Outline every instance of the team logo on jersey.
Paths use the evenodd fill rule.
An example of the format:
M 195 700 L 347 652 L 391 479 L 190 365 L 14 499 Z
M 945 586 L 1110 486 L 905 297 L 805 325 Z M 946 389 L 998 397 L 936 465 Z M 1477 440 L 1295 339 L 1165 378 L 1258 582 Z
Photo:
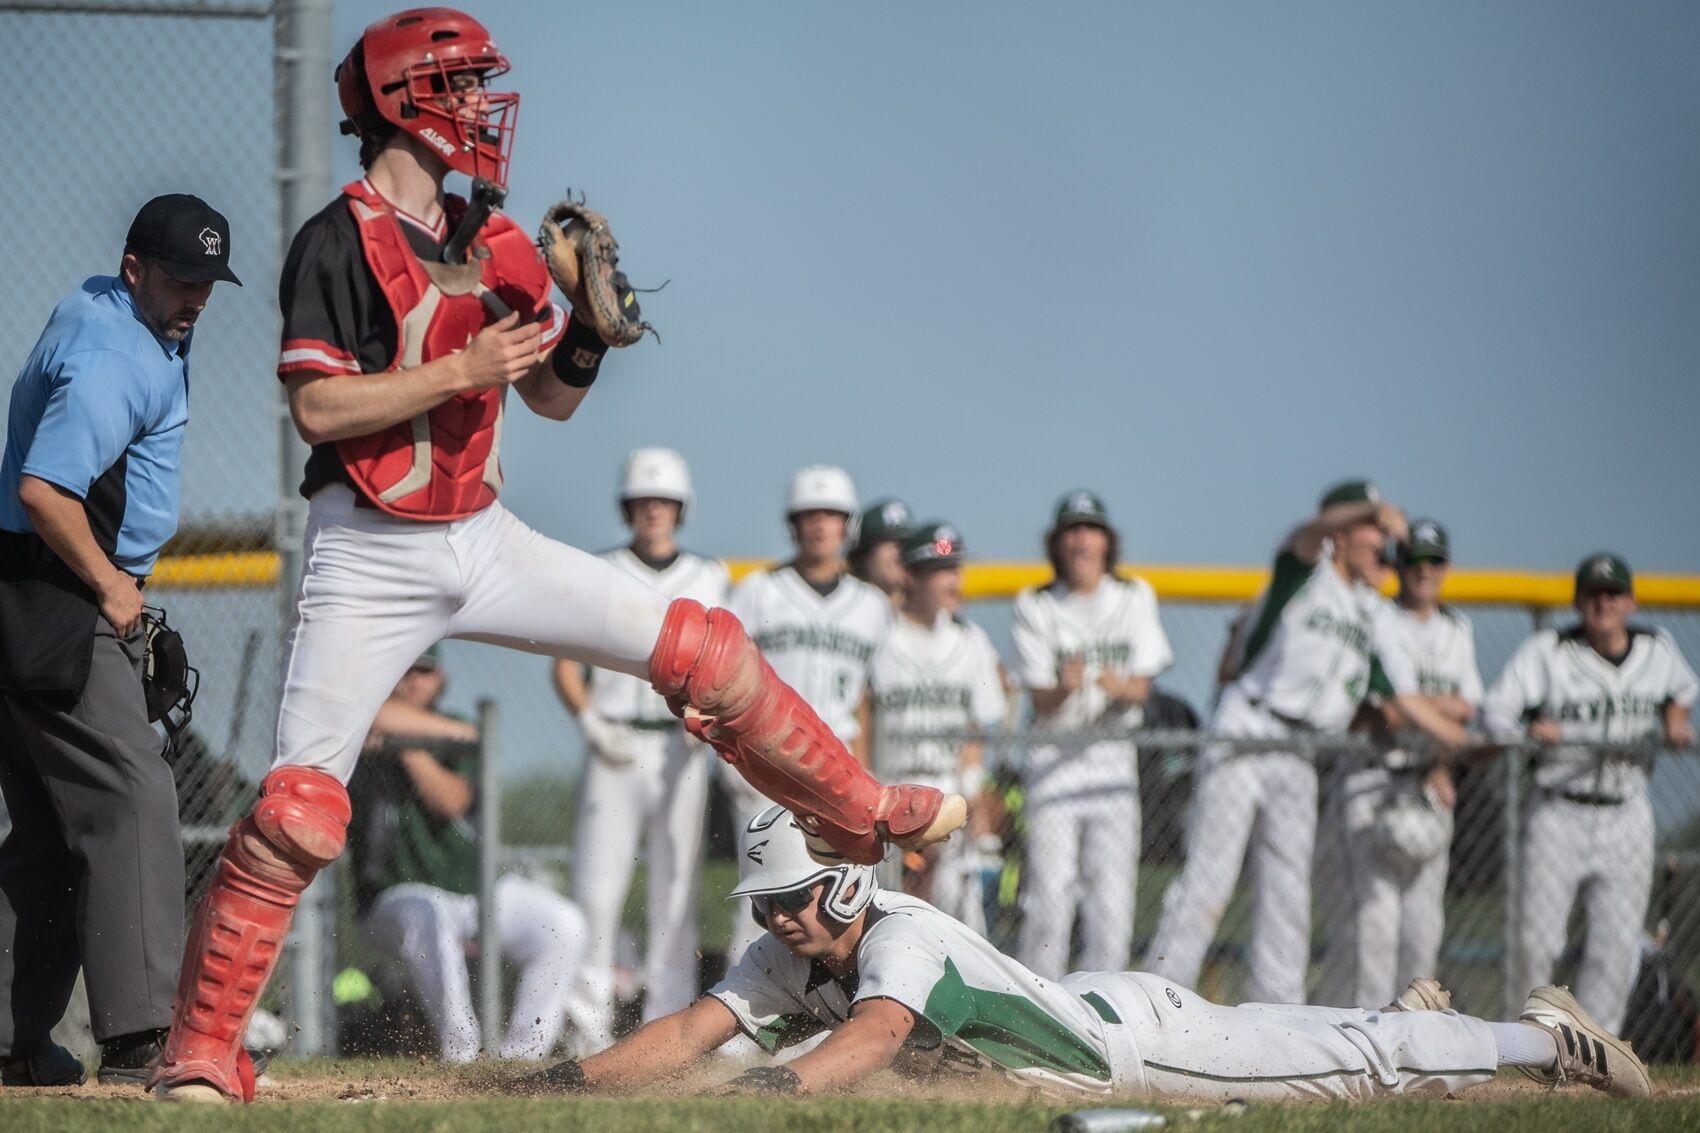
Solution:
M 763 864 L 763 857 L 762 850 L 772 840 L 768 839 L 755 844 L 749 847 L 746 852 L 746 856 L 755 864 L 759 865 Z
M 202 243 L 205 250 L 205 255 L 212 256 L 219 256 L 222 240 L 221 234 L 209 226 L 202 229 L 198 234 L 198 238 Z

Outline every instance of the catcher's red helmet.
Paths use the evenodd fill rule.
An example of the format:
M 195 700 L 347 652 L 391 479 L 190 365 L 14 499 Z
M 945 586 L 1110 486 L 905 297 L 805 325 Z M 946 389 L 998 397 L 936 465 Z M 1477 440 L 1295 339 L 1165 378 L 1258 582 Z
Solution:
M 335 72 L 342 107 L 347 117 L 342 130 L 360 136 L 387 123 L 424 141 L 454 170 L 491 181 L 505 189 L 519 94 L 484 92 L 483 82 L 510 70 L 508 60 L 495 46 L 486 28 L 471 16 L 451 8 L 413 8 L 379 19 L 366 29 Z M 454 82 L 456 75 L 473 75 L 478 85 L 466 91 Z

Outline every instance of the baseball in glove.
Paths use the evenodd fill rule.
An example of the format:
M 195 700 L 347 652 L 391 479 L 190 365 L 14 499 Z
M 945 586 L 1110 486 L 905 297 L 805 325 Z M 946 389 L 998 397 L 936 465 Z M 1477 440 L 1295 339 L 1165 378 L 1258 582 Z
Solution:
M 538 243 L 553 278 L 579 315 L 589 321 L 602 339 L 614 348 L 636 343 L 647 332 L 658 335 L 642 315 L 635 290 L 619 267 L 618 245 L 604 216 L 585 207 L 582 197 L 575 201 L 571 195 L 547 209 L 539 231 Z

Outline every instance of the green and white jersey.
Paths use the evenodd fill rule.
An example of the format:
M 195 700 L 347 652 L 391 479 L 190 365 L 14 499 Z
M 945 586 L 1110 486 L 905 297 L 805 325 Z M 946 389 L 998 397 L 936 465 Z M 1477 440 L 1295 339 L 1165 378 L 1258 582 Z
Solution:
M 721 561 L 682 550 L 673 562 L 659 571 L 652 569 L 627 547 L 604 551 L 599 557 L 655 589 L 670 599 L 691 598 L 711 608 L 725 605 L 730 585 L 728 569 Z M 589 684 L 590 705 L 607 721 L 629 723 L 657 723 L 675 721 L 661 696 L 643 678 L 611 670 L 594 669 Z
M 1665 631 L 1631 626 L 1629 651 L 1617 665 L 1597 653 L 1577 626 L 1566 630 L 1540 630 L 1520 646 L 1488 693 L 1483 708 L 1488 730 L 1498 738 L 1524 738 L 1528 723 L 1540 717 L 1558 722 L 1563 740 L 1583 744 L 1589 741 L 1628 742 L 1656 739 L 1662 735 L 1662 711 L 1667 702 L 1692 707 L 1700 685 L 1693 670 Z M 1547 789 L 1611 797 L 1625 797 L 1646 787 L 1646 768 L 1640 760 L 1605 758 L 1582 746 L 1560 745 L 1541 752 L 1535 771 L 1536 784 Z
M 883 779 L 895 783 L 955 774 L 962 743 L 942 740 L 911 741 L 889 738 L 893 733 L 993 728 L 1002 722 L 1006 706 L 996 651 L 983 628 L 943 612 L 930 628 L 900 615 L 874 657 L 870 677 L 880 741 L 874 754 Z
M 794 688 L 843 742 L 852 741 L 860 728 L 855 713 L 863 695 L 874 653 L 890 630 L 893 615 L 888 599 L 874 587 L 846 573 L 824 598 L 789 565 L 753 574 L 734 588 L 729 604 L 778 675 Z
M 1084 681 L 1041 726 L 1058 732 L 1090 728 L 1137 728 L 1144 718 L 1140 705 L 1115 706 L 1097 680 L 1105 671 L 1124 676 L 1155 677 L 1169 667 L 1174 654 L 1161 622 L 1154 590 L 1143 580 L 1106 578 L 1088 595 L 1075 594 L 1059 583 L 1020 592 L 1015 602 L 1012 634 L 1018 657 L 1021 681 L 1027 688 L 1056 688 L 1063 664 L 1074 655 L 1084 659 Z M 1038 745 L 1028 752 L 1024 779 L 1030 799 L 1131 785 L 1137 779 L 1134 746 L 1118 740 L 1084 745 Z
M 904 1005 L 916 1016 L 917 1024 L 906 1045 L 917 1050 L 936 1050 L 942 1043 L 941 1069 L 998 1074 L 1045 1090 L 1107 1093 L 1111 1088 L 1111 1065 L 1101 1017 L 1088 1000 L 1034 974 L 957 921 L 920 899 L 881 890 L 872 899 L 852 979 L 838 980 L 822 965 L 793 955 L 770 934 L 763 934 L 709 994 L 727 1006 L 747 1033 L 771 1053 L 843 1023 L 857 1002 L 884 997 Z
M 1333 564 L 1331 550 L 1326 544 L 1316 564 L 1305 564 L 1285 544 L 1275 560 L 1272 578 L 1248 620 L 1238 665 L 1239 674 L 1224 690 L 1212 727 L 1229 735 L 1277 734 L 1288 728 L 1343 733 L 1368 693 L 1372 656 L 1379 652 L 1391 687 L 1400 694 L 1415 692 L 1415 678 L 1402 652 L 1391 641 L 1390 603 L 1368 584 L 1348 582 Z M 1274 726 L 1272 733 L 1256 727 L 1259 715 Z
M 1479 708 L 1485 694 L 1478 667 L 1472 625 L 1464 615 L 1444 606 L 1424 618 L 1397 604 L 1388 603 L 1377 636 L 1377 663 L 1371 689 L 1382 696 L 1395 692 L 1386 678 L 1383 651 L 1397 650 L 1409 664 L 1417 693 L 1426 696 L 1456 696 Z M 1410 767 L 1411 759 L 1399 748 L 1384 752 L 1383 762 L 1390 767 Z

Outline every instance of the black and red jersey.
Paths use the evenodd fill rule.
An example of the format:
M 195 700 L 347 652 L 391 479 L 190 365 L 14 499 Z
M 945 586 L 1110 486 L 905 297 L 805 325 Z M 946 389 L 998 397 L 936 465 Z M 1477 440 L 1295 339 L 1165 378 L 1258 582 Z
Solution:
M 279 288 L 284 331 L 277 370 L 279 379 L 308 374 L 355 376 L 388 371 L 396 355 L 398 331 L 392 312 L 367 263 L 348 198 L 341 195 L 304 224 L 293 241 L 283 267 Z M 423 261 L 439 261 L 449 233 L 443 217 L 434 225 L 391 206 L 409 245 Z M 300 491 L 307 497 L 329 483 L 351 484 L 334 443 L 314 446 Z M 546 349 L 558 343 L 568 328 L 567 313 L 545 294 L 535 314 L 544 325 L 542 345 Z

